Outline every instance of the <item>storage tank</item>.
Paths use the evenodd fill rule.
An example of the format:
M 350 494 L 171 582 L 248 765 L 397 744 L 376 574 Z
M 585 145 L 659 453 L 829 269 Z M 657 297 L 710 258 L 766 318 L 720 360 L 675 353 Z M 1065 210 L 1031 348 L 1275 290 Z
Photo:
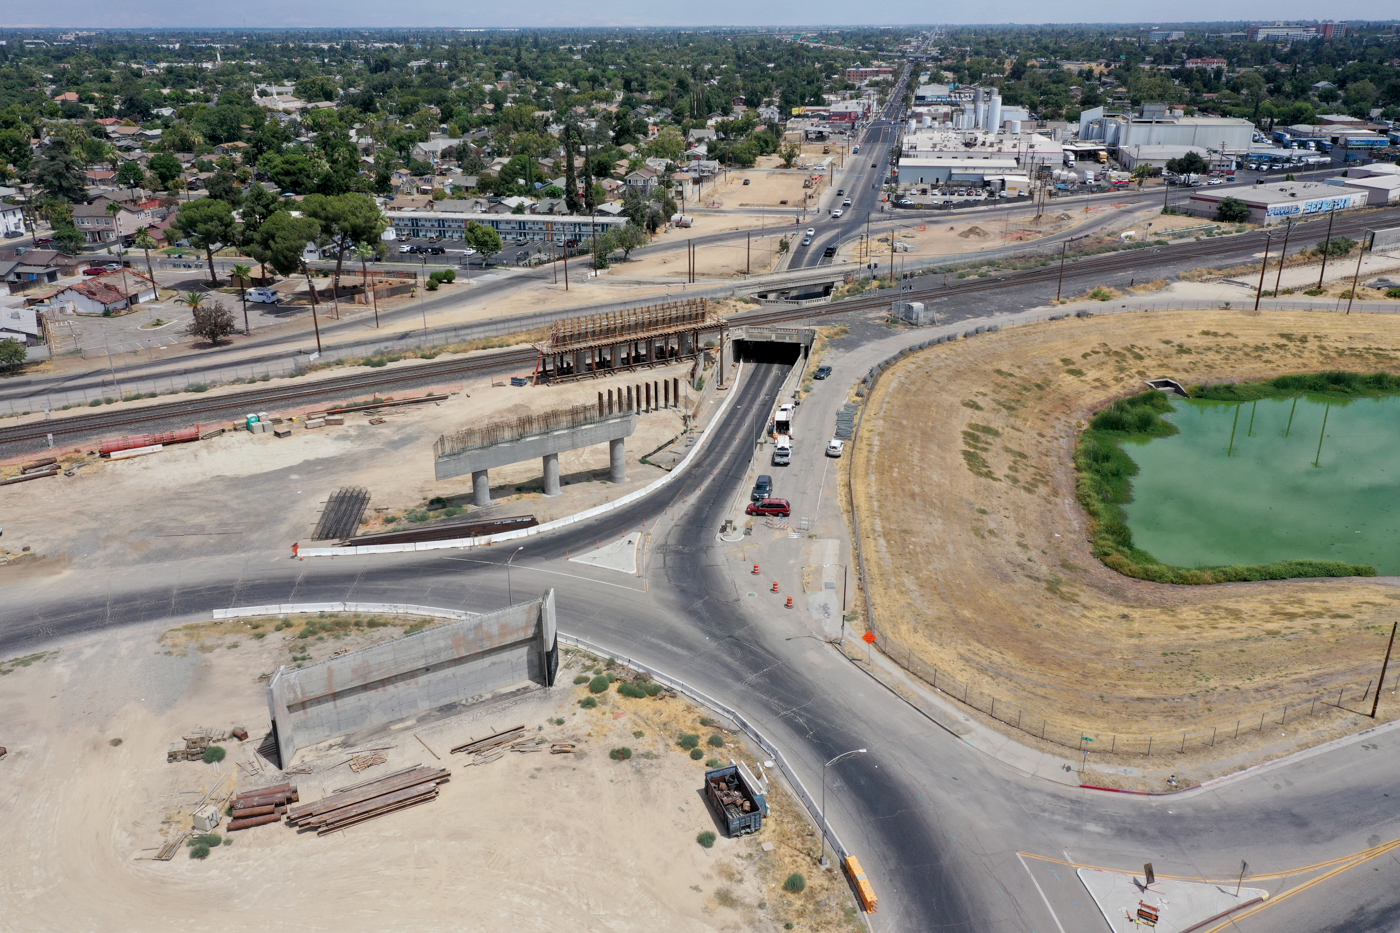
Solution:
M 1001 126 L 1001 97 L 998 91 L 994 89 L 989 92 L 987 119 L 984 125 L 990 132 L 995 132 L 997 128 Z
M 926 114 L 922 118 L 921 125 L 925 128 L 929 128 L 932 124 L 932 117 Z
M 973 109 L 973 121 L 972 128 L 980 128 L 985 126 L 985 93 L 983 88 L 978 88 L 974 90 Z
M 1022 131 L 1022 121 L 1018 120 L 1007 120 L 1005 123 L 1005 128 L 1009 134 L 1019 135 Z

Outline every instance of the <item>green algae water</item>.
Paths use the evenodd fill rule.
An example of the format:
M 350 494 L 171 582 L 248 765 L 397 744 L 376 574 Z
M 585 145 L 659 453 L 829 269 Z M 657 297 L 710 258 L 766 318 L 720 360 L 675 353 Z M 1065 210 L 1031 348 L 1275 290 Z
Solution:
M 1174 436 L 1123 443 L 1123 449 L 1140 468 L 1132 480 L 1132 501 L 1122 507 L 1135 545 L 1162 563 L 1186 568 L 1296 560 L 1327 560 L 1370 565 L 1383 575 L 1400 574 L 1400 396 L 1338 400 L 1302 397 L 1234 403 L 1173 399 L 1173 412 L 1162 415 L 1181 431 Z

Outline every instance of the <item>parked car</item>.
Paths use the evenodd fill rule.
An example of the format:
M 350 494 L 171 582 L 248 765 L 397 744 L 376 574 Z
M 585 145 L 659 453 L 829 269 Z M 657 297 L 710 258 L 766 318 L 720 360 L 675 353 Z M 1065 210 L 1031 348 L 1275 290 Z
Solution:
M 48 246 L 54 244 L 54 239 L 51 237 L 36 237 L 33 244 L 37 247 Z
M 746 508 L 746 515 L 766 515 L 789 516 L 791 511 L 789 502 L 784 499 L 766 498 L 759 501 L 750 503 Z
M 908 198 L 904 198 L 897 201 L 898 206 L 910 207 L 914 205 L 914 202 Z
M 772 476 L 765 474 L 759 475 L 751 493 L 751 502 L 757 502 L 771 497 L 772 489 Z
M 92 276 L 104 274 L 107 270 L 101 266 L 91 266 L 82 270 L 82 274 Z
M 101 267 L 105 271 L 120 271 L 125 267 L 120 263 L 107 263 Z
M 745 178 L 743 181 L 743 185 L 748 186 L 751 182 L 750 178 Z
M 1210 186 L 1224 185 L 1224 180 L 1217 178 L 1215 179 L 1211 179 L 1207 184 Z
M 277 289 L 261 287 L 256 287 L 247 290 L 246 294 L 247 300 L 257 303 L 264 303 L 277 304 L 280 300 Z
M 411 244 L 402 244 L 398 247 L 401 254 L 413 253 L 418 252 L 419 248 L 418 246 Z
M 837 458 L 841 457 L 844 449 L 844 440 L 838 439 L 832 439 L 828 445 L 825 453 L 829 457 Z
M 813 372 L 813 378 L 816 380 L 824 380 L 832 373 L 832 367 L 828 365 L 823 365 Z
M 445 247 L 439 246 L 432 246 L 424 249 L 423 252 L 433 255 L 440 255 L 445 254 L 446 250 Z

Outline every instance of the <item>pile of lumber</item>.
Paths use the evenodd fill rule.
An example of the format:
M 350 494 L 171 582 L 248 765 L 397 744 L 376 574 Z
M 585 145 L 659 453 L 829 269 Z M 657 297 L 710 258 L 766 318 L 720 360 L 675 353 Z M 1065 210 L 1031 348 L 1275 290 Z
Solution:
M 249 790 L 235 796 L 232 802 L 231 819 L 226 828 L 231 831 L 279 821 L 291 803 L 299 801 L 296 785 L 284 783 L 277 785 Z
M 521 725 L 486 737 L 479 740 L 473 740 L 451 749 L 451 753 L 462 753 L 474 756 L 478 759 L 499 757 L 499 755 L 491 756 L 492 751 L 503 753 L 506 747 L 525 741 L 525 727 Z
M 301 828 L 315 828 L 318 835 L 324 835 L 386 814 L 431 801 L 438 795 L 438 785 L 449 779 L 449 770 L 417 765 L 381 778 L 341 788 L 318 801 L 288 809 L 286 819 L 289 824 Z

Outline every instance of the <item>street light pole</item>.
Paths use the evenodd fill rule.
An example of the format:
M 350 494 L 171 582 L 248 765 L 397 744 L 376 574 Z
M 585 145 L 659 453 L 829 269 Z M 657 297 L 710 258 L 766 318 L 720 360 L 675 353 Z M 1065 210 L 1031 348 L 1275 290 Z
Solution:
M 426 266 L 426 255 L 420 256 L 421 268 L 421 278 L 419 284 L 420 308 L 420 312 L 423 322 L 425 344 L 427 339 L 427 329 L 426 315 L 424 303 L 424 293 L 426 290 L 427 279 Z
M 822 848 L 820 864 L 822 868 L 828 868 L 829 864 L 826 853 L 826 846 L 829 827 L 829 822 L 825 805 L 826 781 L 827 769 L 833 764 L 842 759 L 855 754 L 868 752 L 866 748 L 859 748 L 838 755 L 825 763 L 823 767 L 821 809 L 822 831 Z
M 511 563 L 516 555 L 524 548 L 520 546 L 512 554 L 506 563 L 508 590 L 508 605 L 513 605 L 513 591 L 511 585 L 511 579 L 510 575 L 511 567 Z

